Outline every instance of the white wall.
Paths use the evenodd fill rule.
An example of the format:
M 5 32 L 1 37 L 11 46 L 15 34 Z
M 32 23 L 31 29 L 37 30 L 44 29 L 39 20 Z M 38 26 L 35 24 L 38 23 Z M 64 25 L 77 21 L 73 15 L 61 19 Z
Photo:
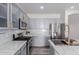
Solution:
M 0 45 L 2 45 L 7 42 L 10 41 L 14 40 L 13 39 L 13 34 L 19 33 L 22 32 L 24 33 L 24 30 L 14 29 L 0 29 Z
M 72 14 L 74 15 L 70 15 L 68 18 L 68 22 L 70 27 L 70 38 L 74 39 L 78 39 L 79 41 L 79 14 Z
M 30 28 L 30 29 L 34 31 L 31 31 L 32 35 L 34 35 L 33 40 L 34 38 L 33 42 L 33 46 L 44 46 L 48 45 L 47 41 L 49 38 L 49 24 L 52 23 L 56 22 L 57 20 L 58 19 L 46 18 L 33 18 L 29 20 Z

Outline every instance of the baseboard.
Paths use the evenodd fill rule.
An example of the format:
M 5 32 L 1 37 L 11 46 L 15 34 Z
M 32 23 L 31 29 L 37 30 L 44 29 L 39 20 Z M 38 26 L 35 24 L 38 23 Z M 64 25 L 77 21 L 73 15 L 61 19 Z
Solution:
M 31 46 L 32 49 L 32 47 L 35 48 L 45 48 L 43 47 L 48 48 L 49 48 L 49 46 Z

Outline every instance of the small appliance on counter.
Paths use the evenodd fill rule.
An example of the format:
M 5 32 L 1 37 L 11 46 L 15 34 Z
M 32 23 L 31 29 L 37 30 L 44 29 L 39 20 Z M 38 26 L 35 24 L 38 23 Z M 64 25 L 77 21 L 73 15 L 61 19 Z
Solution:
M 30 32 L 30 31 L 26 31 L 26 35 L 31 33 Z

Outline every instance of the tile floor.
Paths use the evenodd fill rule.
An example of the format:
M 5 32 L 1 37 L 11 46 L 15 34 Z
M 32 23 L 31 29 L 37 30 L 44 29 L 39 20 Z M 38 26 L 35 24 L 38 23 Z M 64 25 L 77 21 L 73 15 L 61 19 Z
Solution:
M 31 55 L 48 55 L 49 53 L 49 47 L 32 47 L 31 50 Z

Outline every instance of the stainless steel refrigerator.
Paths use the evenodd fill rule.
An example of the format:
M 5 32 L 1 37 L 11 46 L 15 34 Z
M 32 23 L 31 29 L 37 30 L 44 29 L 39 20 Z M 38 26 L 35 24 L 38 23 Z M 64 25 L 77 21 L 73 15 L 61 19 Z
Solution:
M 53 23 L 55 24 L 50 24 L 49 29 L 49 33 L 51 38 L 58 39 L 64 39 L 65 37 L 65 24 L 63 23 L 57 24 L 59 23 Z

